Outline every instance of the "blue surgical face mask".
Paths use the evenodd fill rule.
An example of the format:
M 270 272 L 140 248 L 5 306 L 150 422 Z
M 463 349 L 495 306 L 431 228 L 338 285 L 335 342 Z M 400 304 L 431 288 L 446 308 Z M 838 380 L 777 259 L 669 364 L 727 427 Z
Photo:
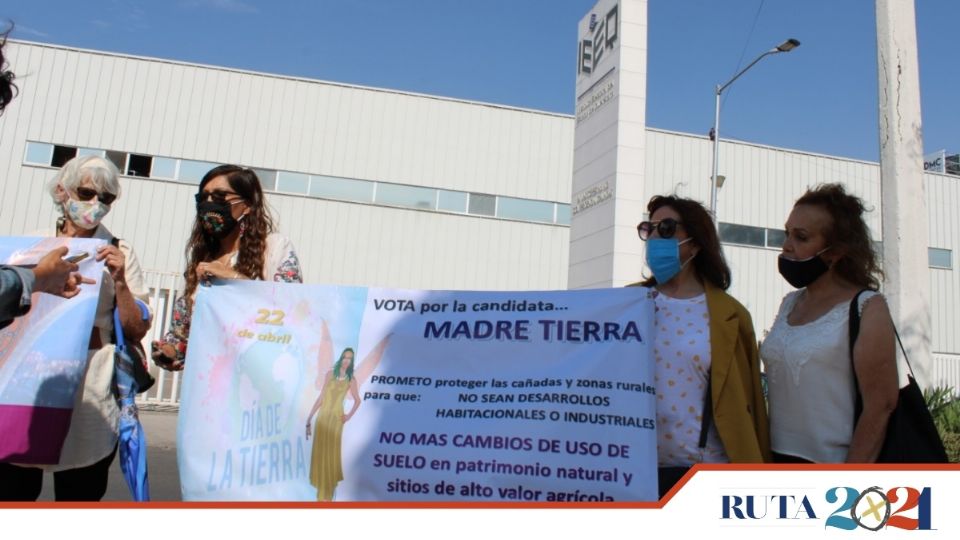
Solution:
M 682 269 L 693 257 L 681 264 L 678 246 L 691 240 L 691 237 L 679 242 L 676 238 L 663 239 L 659 238 L 652 238 L 647 241 L 646 258 L 647 264 L 658 284 L 665 284 L 678 274 Z

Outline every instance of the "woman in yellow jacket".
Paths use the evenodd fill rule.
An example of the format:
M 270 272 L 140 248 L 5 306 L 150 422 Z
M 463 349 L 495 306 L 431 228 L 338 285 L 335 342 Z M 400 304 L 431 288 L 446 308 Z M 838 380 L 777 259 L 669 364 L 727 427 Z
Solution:
M 638 224 L 640 239 L 647 242 L 646 259 L 653 276 L 640 284 L 656 288 L 654 350 L 657 397 L 658 461 L 661 497 L 667 492 L 689 467 L 696 463 L 754 463 L 770 461 L 769 429 L 766 407 L 761 387 L 757 345 L 750 315 L 738 301 L 725 292 L 731 281 L 714 223 L 706 209 L 697 201 L 673 196 L 654 196 L 647 206 L 651 220 Z

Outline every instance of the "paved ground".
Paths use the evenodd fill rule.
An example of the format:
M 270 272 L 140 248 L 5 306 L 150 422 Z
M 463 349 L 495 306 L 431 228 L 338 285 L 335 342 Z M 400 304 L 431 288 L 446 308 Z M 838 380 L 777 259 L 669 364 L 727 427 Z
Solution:
M 152 501 L 180 501 L 181 496 L 176 456 L 176 431 L 177 415 L 176 411 L 159 411 L 141 410 L 140 415 L 147 436 L 149 477 Z M 130 501 L 131 498 L 118 463 L 115 459 L 110 473 L 108 489 L 103 501 Z M 45 474 L 43 490 L 39 500 L 46 501 L 53 501 L 53 475 Z

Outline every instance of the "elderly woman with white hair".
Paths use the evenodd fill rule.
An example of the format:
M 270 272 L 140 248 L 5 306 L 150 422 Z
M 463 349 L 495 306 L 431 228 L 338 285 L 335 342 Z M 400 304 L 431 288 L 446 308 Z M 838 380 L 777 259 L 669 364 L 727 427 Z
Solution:
M 97 251 L 96 259 L 105 263 L 98 305 L 88 353 L 88 368 L 74 408 L 69 431 L 61 453 L 60 464 L 38 467 L 0 463 L 0 500 L 36 500 L 41 490 L 44 470 L 54 472 L 55 498 L 59 501 L 99 501 L 105 493 L 109 468 L 116 454 L 118 432 L 119 409 L 111 388 L 114 371 L 113 310 L 117 306 L 125 339 L 132 343 L 139 342 L 149 329 L 151 320 L 143 318 L 136 300 L 146 301 L 147 297 L 140 266 L 131 246 L 123 240 L 118 239 L 101 223 L 120 194 L 119 172 L 112 163 L 98 156 L 81 156 L 70 160 L 49 183 L 49 191 L 60 214 L 55 231 L 42 231 L 48 236 L 103 239 L 107 243 Z

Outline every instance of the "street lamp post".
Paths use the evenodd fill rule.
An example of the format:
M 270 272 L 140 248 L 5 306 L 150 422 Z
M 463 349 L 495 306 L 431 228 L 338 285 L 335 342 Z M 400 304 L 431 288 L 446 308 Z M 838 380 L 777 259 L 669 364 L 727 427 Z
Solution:
M 742 75 L 766 56 L 779 53 L 788 52 L 799 46 L 800 42 L 798 40 L 791 38 L 774 48 L 765 52 L 759 56 L 743 69 L 737 73 L 728 81 L 721 85 L 717 85 L 715 92 L 715 119 L 712 132 L 713 142 L 713 160 L 711 180 L 711 202 L 710 209 L 713 214 L 717 227 L 719 227 L 719 219 L 717 215 L 718 180 L 718 155 L 720 136 L 719 132 L 720 118 L 721 95 L 723 91 Z

